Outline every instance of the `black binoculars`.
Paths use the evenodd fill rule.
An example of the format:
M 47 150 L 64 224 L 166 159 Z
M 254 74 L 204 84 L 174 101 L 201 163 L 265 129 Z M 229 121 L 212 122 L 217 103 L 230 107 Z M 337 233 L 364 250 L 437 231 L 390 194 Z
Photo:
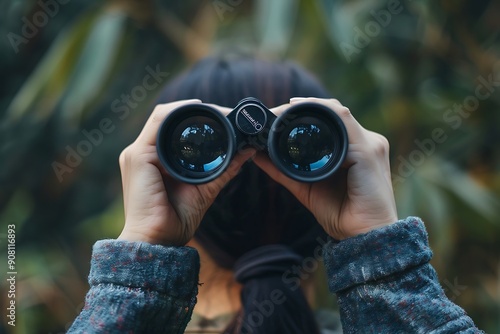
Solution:
M 195 184 L 206 183 L 216 178 L 225 171 L 237 151 L 250 147 L 265 151 L 278 169 L 286 175 L 301 182 L 317 182 L 330 176 L 343 164 L 348 148 L 347 132 L 343 123 L 337 114 L 329 108 L 321 104 L 308 102 L 294 105 L 287 109 L 278 117 L 274 114 L 261 102 L 254 98 L 246 98 L 239 102 L 237 106 L 226 116 L 211 106 L 203 104 L 191 104 L 182 106 L 172 111 L 161 124 L 157 139 L 157 151 L 162 164 L 170 175 L 180 181 Z

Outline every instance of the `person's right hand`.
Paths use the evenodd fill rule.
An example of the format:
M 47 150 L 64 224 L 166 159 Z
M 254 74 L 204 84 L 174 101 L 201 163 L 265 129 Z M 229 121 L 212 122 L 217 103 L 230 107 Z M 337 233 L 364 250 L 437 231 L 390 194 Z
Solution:
M 358 123 L 349 110 L 336 99 L 299 98 L 290 100 L 292 105 L 308 102 L 313 102 L 322 104 L 333 110 L 340 117 L 347 129 L 349 140 L 348 152 L 343 166 L 333 176 L 319 182 L 311 183 L 298 182 L 286 176 L 277 169 L 266 154 L 259 153 L 253 161 L 273 179 L 287 188 L 306 208 L 310 210 L 328 234 L 336 239 L 340 240 L 373 230 L 396 222 L 398 218 L 391 180 L 389 157 L 389 144 L 385 137 L 377 133 L 365 129 Z M 285 105 L 275 110 L 279 113 L 287 109 L 291 105 Z
M 185 104 L 201 103 L 201 100 L 187 100 L 156 106 L 136 141 L 122 151 L 119 159 L 122 176 L 125 216 L 125 225 L 121 234 L 118 239 L 132 241 L 141 241 L 169 246 L 183 246 L 192 238 L 201 221 L 203 216 L 225 184 L 236 175 L 245 161 L 255 154 L 255 150 L 251 149 L 238 152 L 227 169 L 220 177 L 206 184 L 194 185 L 180 182 L 170 177 L 160 163 L 156 148 L 156 141 L 158 130 L 164 119 L 171 111 Z M 224 108 L 218 107 L 222 113 L 228 113 Z

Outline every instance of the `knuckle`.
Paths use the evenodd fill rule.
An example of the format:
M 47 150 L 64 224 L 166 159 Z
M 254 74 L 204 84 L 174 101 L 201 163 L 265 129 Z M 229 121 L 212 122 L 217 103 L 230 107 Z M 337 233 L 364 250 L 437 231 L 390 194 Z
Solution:
M 388 140 L 385 136 L 378 134 L 376 135 L 375 148 L 375 152 L 378 154 L 382 155 L 386 155 L 388 154 L 390 149 L 390 145 Z
M 158 111 L 154 112 L 153 111 L 152 118 L 152 122 L 155 123 L 160 123 L 163 119 L 163 114 L 160 115 L 160 112 Z
M 127 164 L 129 153 L 129 147 L 128 147 L 124 149 L 123 149 L 119 156 L 119 164 L 122 168 L 123 167 Z
M 211 200 L 216 198 L 220 190 L 220 186 L 219 186 L 218 182 L 211 182 L 206 185 L 206 192 L 207 198 Z M 220 183 L 220 180 L 219 181 Z
M 157 105 L 154 109 L 150 116 L 151 122 L 154 124 L 158 123 L 162 123 L 164 120 L 175 108 L 173 110 L 172 108 L 167 106 L 168 105 Z
M 343 106 L 339 108 L 338 112 L 340 117 L 345 118 L 352 117 L 352 114 L 349 108 L 344 106 Z
M 134 144 L 131 144 L 122 151 L 119 157 L 119 162 L 121 167 L 125 167 L 129 166 L 133 164 L 137 161 L 137 151 L 134 147 Z

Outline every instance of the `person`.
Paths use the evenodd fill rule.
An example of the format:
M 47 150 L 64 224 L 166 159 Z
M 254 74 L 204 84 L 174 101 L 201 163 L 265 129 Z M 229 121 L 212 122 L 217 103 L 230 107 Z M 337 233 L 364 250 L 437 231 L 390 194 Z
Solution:
M 90 289 L 83 309 L 70 328 L 68 333 L 153 333 L 214 332 L 202 326 L 220 319 L 218 333 L 327 333 L 311 310 L 307 296 L 307 279 L 311 261 L 322 251 L 330 292 L 337 294 L 343 333 L 481 333 L 464 310 L 447 298 L 429 261 L 432 255 L 423 222 L 417 217 L 398 218 L 391 180 L 388 142 L 384 136 L 361 127 L 348 108 L 335 99 L 309 74 L 299 66 L 289 62 L 269 62 L 246 56 L 221 56 L 204 59 L 167 86 L 137 139 L 122 152 L 119 160 L 122 176 L 125 218 L 123 230 L 116 240 L 100 240 L 94 245 L 89 276 Z M 161 166 L 156 151 L 156 136 L 161 123 L 171 111 L 185 104 L 207 103 L 227 114 L 243 97 L 257 97 L 277 115 L 290 106 L 310 101 L 323 104 L 338 114 L 345 125 L 349 136 L 349 147 L 344 166 L 330 178 L 316 183 L 302 183 L 288 178 L 275 167 L 265 153 L 249 148 L 239 151 L 227 169 L 220 177 L 206 184 L 194 185 L 175 181 Z

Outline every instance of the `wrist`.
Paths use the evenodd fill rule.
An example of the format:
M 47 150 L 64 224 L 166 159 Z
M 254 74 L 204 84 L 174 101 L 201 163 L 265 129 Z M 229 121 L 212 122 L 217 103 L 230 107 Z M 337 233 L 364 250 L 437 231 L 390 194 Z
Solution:
M 172 238 L 160 238 L 138 231 L 132 231 L 128 229 L 124 228 L 121 233 L 116 240 L 120 240 L 134 242 L 144 242 L 148 243 L 152 245 L 157 245 L 178 247 L 185 246 L 188 241 L 184 242 L 180 240 L 175 240 Z
M 391 225 L 397 222 L 398 220 L 396 217 L 394 220 L 386 221 L 388 222 L 383 222 L 367 226 L 363 228 L 361 228 L 355 231 L 350 235 L 347 237 L 353 237 L 358 236 L 364 234 L 366 234 L 375 230 L 378 230 L 390 225 Z
M 335 238 L 338 240 L 342 240 L 350 238 L 369 233 L 375 230 L 378 230 L 391 225 L 398 221 L 398 217 L 396 214 L 392 214 L 385 217 L 364 217 L 356 219 L 357 223 L 347 224 L 350 228 L 344 232 L 341 238 Z
M 372 231 L 380 229 L 393 224 L 399 220 L 395 204 L 389 205 L 381 206 L 377 213 L 373 210 L 363 213 L 358 216 L 359 220 L 359 224 L 355 224 L 357 228 L 353 228 L 349 237 L 353 237 L 359 235 L 368 233 Z

